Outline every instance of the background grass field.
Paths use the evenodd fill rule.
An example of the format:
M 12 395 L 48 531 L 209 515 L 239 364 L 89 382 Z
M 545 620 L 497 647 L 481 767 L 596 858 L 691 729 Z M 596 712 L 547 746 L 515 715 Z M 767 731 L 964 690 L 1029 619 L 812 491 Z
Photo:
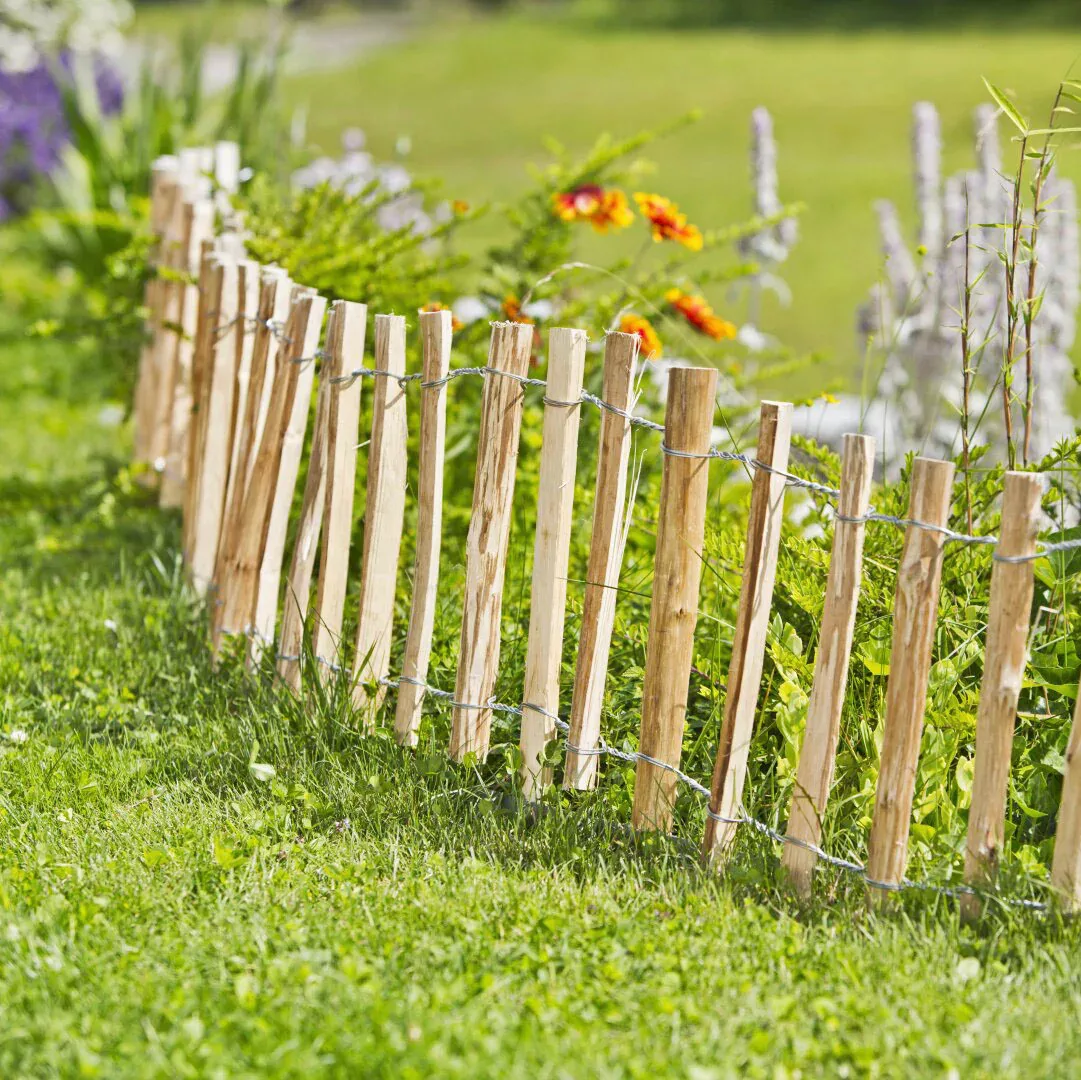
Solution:
M 398 136 L 409 135 L 414 170 L 445 179 L 447 194 L 475 203 L 511 198 L 527 184 L 527 166 L 546 161 L 544 142 L 549 137 L 582 152 L 602 133 L 624 136 L 663 124 L 689 109 L 702 109 L 702 121 L 646 150 L 658 167 L 648 185 L 677 199 L 695 221 L 714 226 L 740 221 L 750 213 L 748 130 L 751 109 L 765 104 L 775 117 L 782 199 L 805 204 L 799 243 L 782 273 L 794 293 L 790 309 L 767 302 L 764 326 L 797 351 L 822 354 L 821 362 L 798 377 L 800 393 L 823 389 L 824 379 L 854 385 L 858 361 L 854 311 L 882 270 L 872 203 L 883 196 L 895 200 L 914 236 L 915 224 L 909 146 L 911 106 L 920 99 L 934 102 L 941 112 L 947 173 L 973 163 L 971 109 L 988 98 L 982 77 L 1010 90 L 1034 118 L 1048 111 L 1055 87 L 1078 57 L 1078 40 L 1074 34 L 1042 28 L 799 30 L 637 30 L 565 15 L 523 14 L 483 19 L 437 5 L 427 18 L 414 20 L 405 42 L 375 51 L 350 66 L 295 76 L 287 82 L 290 102 L 307 108 L 310 139 L 335 154 L 343 127 L 361 126 L 378 158 L 391 158 Z M 1081 181 L 1081 154 L 1065 152 L 1060 162 L 1064 172 Z M 491 216 L 475 232 L 477 244 L 491 238 L 499 222 Z M 1015 151 L 1002 120 L 1000 129 L 1007 162 Z M 714 297 L 719 307 L 741 312 L 723 293 Z M 174 29 L 185 13 L 171 8 L 168 25 Z M 619 238 L 596 242 L 620 246 Z

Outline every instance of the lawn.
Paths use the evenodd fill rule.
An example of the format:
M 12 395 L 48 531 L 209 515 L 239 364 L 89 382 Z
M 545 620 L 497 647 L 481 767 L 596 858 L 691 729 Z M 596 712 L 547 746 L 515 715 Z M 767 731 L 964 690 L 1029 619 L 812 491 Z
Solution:
M 303 707 L 230 662 L 213 671 L 205 637 L 206 614 L 181 584 L 176 518 L 162 514 L 127 473 L 128 433 L 115 425 L 99 358 L 52 343 L 23 341 L 17 307 L 0 324 L 0 985 L 0 1075 L 13 1077 L 608 1076 L 1071 1076 L 1081 1047 L 1078 930 L 1049 919 L 995 911 L 981 931 L 959 928 L 951 903 L 917 895 L 896 917 L 868 917 L 859 887 L 825 874 L 816 906 L 802 910 L 771 883 L 775 852 L 749 850 L 724 880 L 705 874 L 683 844 L 636 844 L 602 805 L 555 806 L 535 821 L 469 770 L 450 768 L 436 745 L 415 756 L 385 737 L 360 738 L 340 691 Z
M 291 97 L 308 105 L 311 138 L 333 153 L 342 127 L 362 126 L 376 155 L 389 156 L 399 135 L 410 135 L 415 170 L 445 178 L 448 193 L 474 202 L 510 198 L 527 183 L 526 165 L 545 161 L 544 140 L 550 136 L 579 152 L 605 131 L 619 137 L 662 124 L 688 109 L 702 109 L 702 122 L 648 149 L 658 171 L 642 182 L 679 200 L 694 221 L 713 226 L 742 220 L 750 211 L 747 150 L 750 111 L 765 104 L 775 117 L 782 199 L 806 203 L 799 244 L 783 273 L 795 296 L 788 310 L 767 309 L 765 325 L 794 349 L 825 355 L 820 367 L 805 374 L 802 389 L 822 389 L 823 375 L 852 383 L 856 369 L 855 309 L 881 271 L 872 202 L 881 196 L 894 199 L 914 232 L 909 140 L 910 110 L 915 100 L 931 100 L 941 111 L 948 172 L 971 164 L 971 111 L 988 97 L 980 76 L 1013 91 L 1034 117 L 1047 111 L 1056 86 L 1077 55 L 1076 39 L 1046 30 L 803 32 L 601 30 L 584 22 L 520 17 L 492 20 L 459 18 L 418 27 L 411 41 L 374 54 L 349 69 L 307 74 L 290 81 Z M 1065 154 L 1063 171 L 1081 179 L 1081 157 Z

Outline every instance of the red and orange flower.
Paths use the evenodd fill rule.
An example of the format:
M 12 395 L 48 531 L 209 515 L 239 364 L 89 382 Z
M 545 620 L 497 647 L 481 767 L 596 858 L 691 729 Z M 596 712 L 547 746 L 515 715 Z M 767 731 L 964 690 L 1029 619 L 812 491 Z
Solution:
M 737 333 L 737 327 L 730 322 L 716 315 L 703 296 L 685 293 L 676 287 L 666 291 L 665 300 L 677 311 L 698 331 L 716 340 L 723 340 L 735 338 Z
M 663 196 L 638 192 L 633 195 L 640 212 L 650 222 L 652 235 L 655 242 L 670 239 L 693 251 L 701 251 L 703 244 L 703 236 L 698 227 L 688 224 L 686 215 L 680 212 L 677 205 Z
M 446 305 L 437 301 L 432 301 L 423 305 L 419 310 L 420 313 L 426 313 L 447 310 L 452 310 Z M 464 325 L 452 312 L 451 323 L 452 333 L 456 333 L 462 329 Z
M 523 313 L 521 302 L 518 297 L 512 294 L 507 294 L 504 299 L 501 306 L 501 314 L 506 321 L 534 325 L 534 320 Z
M 640 348 L 643 355 L 647 360 L 660 358 L 662 351 L 662 345 L 661 340 L 652 326 L 645 318 L 632 313 L 627 313 L 622 316 L 619 325 L 619 330 L 624 333 L 637 335 L 640 339 Z
M 605 233 L 612 229 L 623 229 L 633 221 L 633 215 L 626 196 L 620 189 L 605 189 L 598 185 L 586 184 L 566 192 L 556 193 L 552 198 L 554 214 L 563 222 L 588 221 L 597 232 Z

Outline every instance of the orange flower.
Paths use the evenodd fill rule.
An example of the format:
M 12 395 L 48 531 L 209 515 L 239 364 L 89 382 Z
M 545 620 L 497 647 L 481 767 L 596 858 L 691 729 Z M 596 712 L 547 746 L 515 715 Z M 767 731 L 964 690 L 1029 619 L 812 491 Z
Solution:
M 423 313 L 450 310 L 449 306 L 437 301 L 432 301 L 423 305 L 418 312 Z M 464 325 L 461 321 L 454 316 L 452 311 L 452 317 L 451 321 L 452 333 L 456 333 L 462 329 Z
M 625 194 L 616 188 L 606 190 L 598 185 L 589 184 L 580 186 L 568 192 L 557 193 L 552 196 L 553 210 L 557 217 L 564 222 L 589 221 L 596 232 L 605 233 L 610 229 L 621 229 L 630 224 L 634 217 Z
M 662 345 L 661 340 L 652 326 L 645 318 L 631 313 L 623 314 L 618 329 L 624 333 L 637 335 L 640 339 L 642 353 L 647 360 L 660 358 L 662 351 Z
M 665 298 L 691 325 L 704 334 L 716 340 L 735 339 L 738 327 L 716 315 L 704 297 L 685 293 L 674 287 L 665 294 Z
M 522 311 L 520 300 L 512 294 L 507 294 L 505 297 L 501 306 L 501 310 L 505 320 L 518 323 L 533 325 L 534 320 L 524 315 Z
M 469 212 L 471 208 L 469 203 L 467 201 L 460 199 L 454 199 L 451 205 L 454 214 L 461 216 Z
M 686 217 L 671 200 L 656 194 L 649 194 L 639 192 L 633 195 L 640 211 L 650 222 L 652 235 L 655 242 L 671 239 L 694 251 L 700 251 L 703 245 L 702 233 L 696 226 L 688 224 Z

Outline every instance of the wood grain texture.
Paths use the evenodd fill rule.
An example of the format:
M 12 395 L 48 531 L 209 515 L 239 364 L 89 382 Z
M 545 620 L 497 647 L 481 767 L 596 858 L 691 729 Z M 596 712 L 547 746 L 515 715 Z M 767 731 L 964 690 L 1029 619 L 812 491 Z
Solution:
M 976 730 L 973 781 L 969 814 L 964 876 L 967 884 L 986 888 L 995 882 L 1005 834 L 1006 801 L 1016 713 L 1028 657 L 1028 636 L 1034 589 L 1034 562 L 1010 563 L 996 560 L 992 567 L 988 621 Z M 1007 472 L 1004 478 L 1002 521 L 996 554 L 1005 557 L 1034 555 L 1040 523 L 1043 483 L 1040 474 Z M 963 895 L 959 902 L 963 918 L 977 918 L 982 907 L 978 895 Z
M 350 383 L 333 384 L 328 408 L 327 481 L 324 505 L 323 539 L 314 609 L 313 650 L 321 679 L 328 679 L 339 666 L 341 629 L 348 584 L 348 565 L 352 531 L 359 419 L 363 380 L 359 378 Z M 366 305 L 338 300 L 333 304 L 333 322 L 328 325 L 327 348 L 330 379 L 340 377 L 361 366 L 363 361 L 367 314 Z
M 215 579 L 220 585 L 234 563 L 243 523 L 242 517 L 244 503 L 260 441 L 277 368 L 278 339 L 266 324 L 276 318 L 283 324 L 288 317 L 292 286 L 286 274 L 275 268 L 266 268 L 261 274 L 253 342 L 248 394 L 243 413 L 239 413 L 235 443 L 238 447 L 236 458 L 237 480 L 228 487 Z
M 202 243 L 202 255 L 200 263 L 195 338 L 192 359 L 192 385 L 193 407 L 186 468 L 187 481 L 185 485 L 182 514 L 182 549 L 185 567 L 189 573 L 194 534 L 195 517 L 205 441 L 209 386 L 208 376 L 220 301 L 220 294 L 212 294 L 211 283 L 218 261 L 213 238 L 205 238 Z M 218 289 L 222 281 L 217 277 Z M 212 320 L 210 311 L 216 312 Z
M 179 303 L 178 320 L 180 328 L 175 347 L 175 376 L 167 454 L 161 482 L 160 503 L 163 507 L 183 507 L 193 407 L 192 367 L 199 302 L 198 279 L 203 242 L 213 234 L 214 210 L 210 200 L 201 199 L 184 205 L 184 231 L 186 243 L 182 256 L 181 270 L 186 279 L 179 286 Z
M 415 557 L 411 611 L 402 665 L 403 680 L 399 686 L 394 725 L 395 736 L 401 745 L 416 746 L 424 696 L 423 686 L 428 674 L 436 607 L 441 545 L 444 460 L 445 456 L 447 386 L 443 385 L 421 387 L 420 443 L 418 469 L 418 496 Z M 444 379 L 449 371 L 453 317 L 449 310 L 420 313 L 423 383 L 429 383 Z
M 709 460 L 705 457 L 665 455 L 657 524 L 657 539 L 644 678 L 639 752 L 678 769 L 680 762 L 699 598 L 708 487 Z M 705 455 L 709 451 L 718 373 L 712 368 L 674 368 L 670 370 L 663 446 L 684 454 Z M 640 830 L 670 831 L 676 792 L 676 775 L 648 761 L 637 761 L 631 827 Z
M 249 649 L 249 665 L 254 666 L 260 661 L 264 649 L 274 638 L 289 518 L 305 442 L 318 349 L 327 301 L 316 294 L 311 297 L 310 313 L 297 353 L 295 340 L 292 346 L 288 366 L 299 369 L 292 404 L 281 443 L 278 469 L 259 574 Z
M 314 427 L 307 473 L 283 603 L 282 620 L 277 661 L 278 675 L 285 684 L 295 691 L 300 689 L 302 652 L 312 579 L 318 552 L 323 519 L 327 478 L 327 449 L 330 399 L 335 392 L 324 369 L 321 375 L 317 392 Z M 328 317 L 326 336 L 328 343 L 334 334 L 334 308 Z
M 483 761 L 488 752 L 492 712 L 487 706 L 493 694 L 499 665 L 502 599 L 524 396 L 522 385 L 514 379 L 489 372 L 485 377 L 478 440 L 477 463 L 466 555 L 466 573 L 461 640 L 450 739 L 450 756 L 459 763 L 471 752 Z M 492 325 L 488 367 L 523 378 L 528 369 L 533 339 L 532 325 L 500 321 Z
M 843 440 L 840 491 L 827 584 L 806 725 L 788 817 L 787 836 L 794 841 L 821 846 L 821 824 L 833 777 L 861 581 L 865 523 L 859 520 L 868 512 L 873 473 L 875 444 L 868 435 L 846 434 Z M 817 855 L 798 843 L 784 844 L 781 863 L 794 890 L 803 897 L 810 897 Z
M 1070 735 L 1066 750 L 1066 762 L 1055 839 L 1050 880 L 1060 905 L 1066 912 L 1075 912 L 1081 908 L 1081 689 L 1079 689 L 1074 711 Z
M 241 525 L 235 547 L 219 570 L 218 602 L 213 609 L 213 649 L 218 654 L 225 636 L 248 633 L 252 625 L 262 563 L 278 481 L 284 439 L 297 394 L 301 367 L 290 360 L 302 356 L 309 325 L 320 321 L 322 313 L 309 290 L 296 290 L 285 330 L 290 342 L 281 358 L 268 407 L 265 428 L 257 450 L 240 517 Z
M 205 435 L 196 502 L 190 567 L 192 583 L 198 595 L 205 596 L 214 580 L 228 480 L 229 458 L 232 439 L 231 424 L 235 392 L 237 281 L 236 263 L 221 261 L 211 282 L 212 295 L 220 295 L 219 313 L 214 333 L 208 382 Z
M 538 486 L 538 497 L 520 744 L 523 761 L 521 771 L 524 798 L 535 801 L 552 782 L 551 768 L 540 764 L 546 746 L 557 734 L 552 716 L 559 714 L 559 693 L 574 496 L 577 461 L 580 406 L 559 403 L 580 401 L 588 336 L 581 329 L 553 328 L 549 334 L 549 353 Z
M 573 690 L 564 778 L 565 789 L 589 790 L 597 785 L 597 755 L 588 752 L 595 749 L 599 739 L 609 652 L 618 596 L 617 589 L 625 542 L 624 524 L 628 516 L 627 479 L 631 445 L 631 426 L 627 418 L 602 410 L 601 416 L 592 530 Z M 602 399 L 627 413 L 635 402 L 634 385 L 640 339 L 637 335 L 609 332 L 605 341 Z M 579 748 L 587 753 L 576 753 L 571 747 Z
M 373 378 L 373 417 L 369 449 L 367 490 L 355 654 L 352 674 L 354 707 L 363 712 L 361 723 L 369 729 L 374 722 L 374 713 L 383 700 L 386 688 L 379 682 L 388 675 L 398 566 L 404 520 L 407 462 L 407 402 L 404 390 L 393 377 L 380 375 Z M 374 321 L 374 357 L 376 369 L 404 376 L 406 353 L 406 324 L 403 316 L 376 315 Z
M 742 583 L 730 664 L 726 681 L 726 694 L 718 749 L 711 784 L 710 812 L 726 819 L 737 819 L 741 811 L 750 742 L 753 734 L 770 615 L 783 516 L 785 477 L 758 467 L 753 473 L 747 538 Z M 789 403 L 763 401 L 760 408 L 760 423 L 756 460 L 774 470 L 787 471 L 790 442 L 792 407 Z M 706 860 L 721 860 L 736 836 L 736 824 L 707 818 L 702 854 Z
M 912 806 L 940 590 L 944 537 L 938 530 L 908 526 L 896 582 L 891 653 L 882 748 L 867 861 L 868 897 L 873 902 L 887 901 L 894 893 L 872 886 L 871 881 L 895 886 L 904 878 Z M 912 466 L 908 518 L 940 528 L 948 524 L 954 468 L 953 463 L 917 457 Z

